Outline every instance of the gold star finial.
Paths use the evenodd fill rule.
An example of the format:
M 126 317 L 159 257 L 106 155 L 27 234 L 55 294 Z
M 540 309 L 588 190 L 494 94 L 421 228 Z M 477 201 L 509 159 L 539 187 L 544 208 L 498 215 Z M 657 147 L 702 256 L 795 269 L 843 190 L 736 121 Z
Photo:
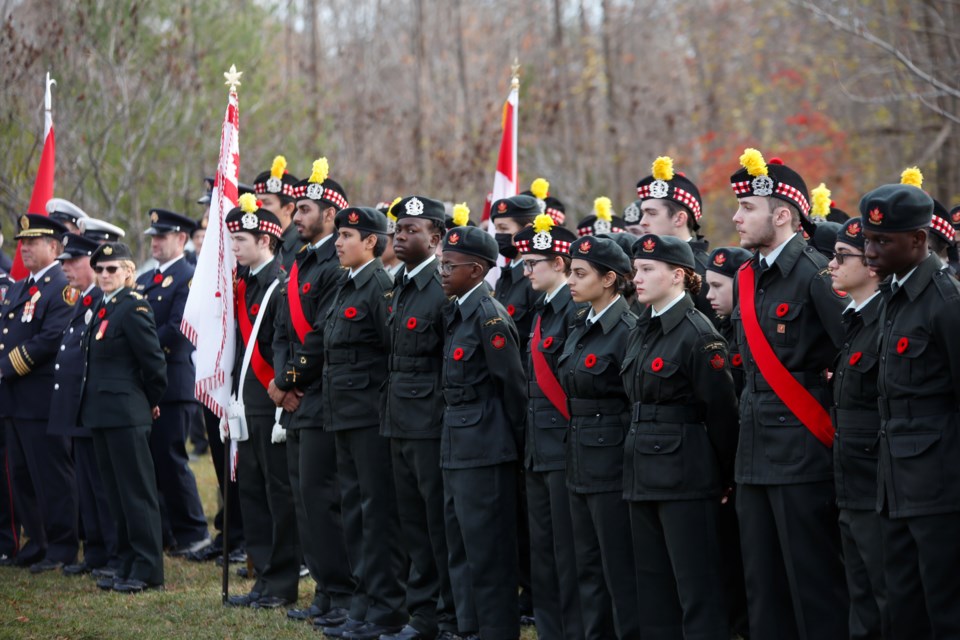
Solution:
M 244 72 L 237 71 L 235 65 L 231 65 L 229 71 L 224 73 L 225 85 L 229 85 L 232 92 L 236 87 L 241 85 L 240 79 Z

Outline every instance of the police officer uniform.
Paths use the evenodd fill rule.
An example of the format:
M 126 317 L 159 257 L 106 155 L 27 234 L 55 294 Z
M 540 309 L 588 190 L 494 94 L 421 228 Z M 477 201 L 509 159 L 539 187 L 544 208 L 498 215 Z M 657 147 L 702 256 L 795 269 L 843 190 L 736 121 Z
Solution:
M 69 325 L 64 329 L 54 365 L 53 393 L 47 430 L 48 435 L 65 436 L 71 441 L 83 545 L 83 563 L 64 566 L 64 574 L 77 575 L 117 562 L 116 524 L 110 511 L 106 489 L 103 485 L 96 459 L 91 430 L 78 425 L 78 413 L 84 365 L 83 336 L 103 295 L 100 289 L 93 283 L 84 291 L 71 292 L 70 297 L 76 297 Z M 99 245 L 94 241 L 72 233 L 66 233 L 63 242 L 64 253 L 59 256 L 60 261 L 90 257 Z
M 565 638 L 572 640 L 584 637 L 569 499 L 566 483 L 564 443 L 569 417 L 566 398 L 558 382 L 557 359 L 563 351 L 569 329 L 578 308 L 565 282 L 555 291 L 541 293 L 533 309 L 533 331 L 526 355 L 529 399 L 525 432 L 524 470 L 530 538 L 531 580 L 534 616 L 538 637 L 545 640 Z M 577 239 L 574 233 L 555 224 L 550 214 L 541 214 L 534 222 L 513 237 L 521 256 L 529 254 L 547 260 L 559 256 L 569 257 L 569 246 Z
M 296 389 L 303 391 L 299 407 L 293 414 L 284 412 L 281 422 L 287 431 L 286 453 L 290 483 L 293 494 L 302 554 L 316 586 L 314 599 L 308 608 L 291 610 L 287 614 L 296 619 L 314 618 L 328 624 L 337 625 L 345 621 L 357 586 L 351 575 L 342 522 L 334 434 L 324 431 L 322 399 L 323 331 L 318 329 L 333 299 L 341 270 L 334 245 L 335 234 L 331 234 L 301 248 L 288 272 L 289 277 L 282 293 L 286 297 L 276 318 L 273 351 L 276 387 L 284 391 Z M 302 181 L 296 185 L 297 199 L 314 199 L 322 210 L 332 206 L 338 209 L 348 206 L 345 191 L 334 179 L 327 177 L 319 182 Z M 362 615 L 362 605 L 356 613 Z
M 284 283 L 278 283 L 264 305 L 264 298 L 268 289 L 283 274 L 276 259 L 272 255 L 267 262 L 253 269 L 247 266 L 238 268 L 236 354 L 233 373 L 234 395 L 238 393 L 248 342 L 259 315 L 263 314 L 243 382 L 242 399 L 249 438 L 238 443 L 237 479 L 246 551 L 256 571 L 256 582 L 247 595 L 229 597 L 229 603 L 235 606 L 252 606 L 256 608 L 277 608 L 297 601 L 301 557 L 292 492 L 290 487 L 285 445 L 273 436 L 276 408 L 266 390 L 274 377 L 273 362 L 274 319 L 284 303 L 279 291 Z M 255 238 L 262 234 L 278 240 L 281 230 L 278 218 L 266 209 L 257 207 L 255 196 L 245 195 L 240 201 L 241 206 L 230 211 L 224 220 L 230 233 L 246 232 Z
M 561 384 L 568 400 L 570 423 L 566 441 L 566 473 L 573 527 L 585 639 L 638 638 L 640 625 L 629 514 L 623 495 L 623 445 L 630 423 L 630 405 L 620 377 L 620 369 L 628 336 L 637 323 L 622 295 L 618 297 L 597 317 L 591 309 L 579 309 L 558 363 Z M 571 246 L 571 258 L 588 261 L 602 272 L 613 271 L 627 278 L 631 272 L 631 259 L 611 240 L 584 235 Z
M 960 629 L 960 547 L 956 543 L 960 533 L 960 468 L 954 463 L 960 455 L 960 377 L 955 370 L 960 354 L 956 321 L 960 308 L 960 285 L 943 271 L 940 259 L 930 254 L 906 274 L 893 274 L 880 284 L 883 301 L 878 321 L 879 349 L 878 381 L 880 420 L 878 492 L 877 503 L 883 534 L 884 570 L 891 638 L 954 637 Z M 917 186 L 884 185 L 866 194 L 859 203 L 864 232 L 890 235 L 925 228 L 931 223 L 933 200 Z
M 441 286 L 437 258 L 432 257 L 412 268 L 408 263 L 397 275 L 388 305 L 387 324 L 391 338 L 391 351 L 381 434 L 390 438 L 391 456 L 403 544 L 412 565 L 407 580 L 406 602 L 411 619 L 404 633 L 387 637 L 393 640 L 436 637 L 439 632 L 458 632 L 455 606 L 449 575 L 444 517 L 443 477 L 440 468 L 440 442 L 444 402 L 441 383 L 444 337 L 443 310 L 449 301 Z M 443 202 L 422 196 L 402 198 L 395 206 L 397 222 L 408 218 L 432 221 L 443 232 L 445 219 Z
M 825 373 L 834 361 L 842 337 L 841 314 L 848 299 L 833 291 L 824 258 L 797 233 L 767 256 L 757 254 L 741 267 L 735 287 L 737 340 L 744 366 L 746 385 L 740 404 L 741 425 L 735 475 L 738 486 L 737 505 L 746 578 L 751 635 L 755 637 L 846 638 L 848 599 L 842 567 L 832 471 L 832 431 L 828 411 L 831 401 Z M 778 160 L 750 162 L 750 149 L 741 159 L 746 166 L 731 177 L 732 190 L 739 197 L 757 196 L 777 198 L 794 205 L 804 215 L 809 209 L 808 192 L 801 176 Z M 769 345 L 773 357 L 763 358 L 747 340 L 747 323 L 760 329 L 751 333 Z M 778 387 L 786 377 L 768 378 L 760 367 L 778 367 L 777 362 L 800 386 Z M 747 317 L 743 314 L 751 290 L 754 304 Z M 802 422 L 796 411 L 801 411 L 810 424 Z
M 181 331 L 180 326 L 195 269 L 181 256 L 137 277 L 137 290 L 152 307 L 157 326 L 157 334 L 167 362 L 167 387 L 160 404 L 160 414 L 150 432 L 150 444 L 157 476 L 157 485 L 164 525 L 165 546 L 172 546 L 175 554 L 182 554 L 204 546 L 209 540 L 208 527 L 199 496 L 195 477 L 189 466 L 185 443 L 190 421 L 196 418 L 195 367 L 192 357 L 194 347 Z M 195 223 L 183 215 L 160 209 L 151 209 L 150 214 L 151 226 L 144 232 L 148 236 L 179 232 L 190 233 Z
M 54 361 L 63 331 L 70 321 L 76 301 L 75 291 L 70 288 L 58 262 L 54 262 L 10 286 L 2 305 L 2 328 L 0 332 L 0 412 L 5 422 L 10 479 L 14 495 L 15 510 L 30 542 L 20 551 L 17 565 L 34 564 L 33 572 L 51 569 L 74 562 L 78 550 L 77 503 L 74 470 L 67 438 L 46 433 L 53 391 Z M 44 215 L 28 214 L 20 217 L 20 230 L 16 238 L 52 238 L 60 241 L 67 228 Z
M 441 436 L 441 466 L 443 470 L 446 528 L 452 581 L 461 636 L 477 632 L 482 638 L 515 639 L 519 637 L 517 534 L 517 468 L 527 405 L 526 388 L 517 382 L 524 380 L 516 326 L 504 307 L 484 291 L 482 280 L 476 287 L 449 304 L 445 311 L 446 335 L 442 379 L 446 405 Z M 444 237 L 443 253 L 458 253 L 494 265 L 498 254 L 495 240 L 480 228 L 464 226 L 451 228 Z
M 621 368 L 624 387 L 632 403 L 632 418 L 624 449 L 624 498 L 628 500 L 635 558 L 641 632 L 642 638 L 713 638 L 725 640 L 730 637 L 721 579 L 721 555 L 717 525 L 721 490 L 731 484 L 738 426 L 737 401 L 725 342 L 704 315 L 695 308 L 690 292 L 684 291 L 658 311 L 648 305 L 647 317 L 631 335 Z M 633 259 L 653 260 L 692 270 L 696 262 L 690 244 L 676 237 L 646 234 L 636 242 Z
M 279 197 L 283 204 L 296 201 L 299 195 L 304 195 L 303 191 L 307 181 L 301 181 L 286 170 L 287 160 L 282 156 L 277 156 L 273 162 L 271 170 L 262 172 L 256 177 L 253 186 L 254 194 L 273 194 Z M 297 255 L 304 243 L 299 238 L 296 226 L 290 222 L 282 232 L 278 249 L 277 258 L 285 272 L 289 273 Z
M 92 431 L 97 462 L 117 529 L 118 566 L 115 578 L 98 581 L 98 586 L 126 593 L 135 593 L 162 586 L 164 581 L 161 524 L 158 495 L 148 434 L 151 428 L 152 408 L 158 406 L 165 391 L 167 366 L 157 333 L 152 310 L 145 298 L 127 286 L 104 298 L 93 310 L 90 325 L 83 337 L 85 367 L 81 384 L 78 424 Z M 114 260 L 133 260 L 129 247 L 120 243 L 106 243 L 91 255 L 91 265 Z

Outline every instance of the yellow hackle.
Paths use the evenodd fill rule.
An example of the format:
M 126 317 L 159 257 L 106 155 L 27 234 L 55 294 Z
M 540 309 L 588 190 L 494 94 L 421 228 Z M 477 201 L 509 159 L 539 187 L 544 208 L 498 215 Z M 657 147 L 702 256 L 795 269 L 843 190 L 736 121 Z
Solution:
M 285 172 L 287 167 L 287 161 L 285 157 L 281 155 L 277 155 L 273 160 L 270 172 L 272 178 L 281 179 Z
M 311 183 L 322 183 L 327 179 L 329 172 L 329 164 L 325 156 L 313 161 L 311 174 L 308 180 Z
M 910 167 L 904 170 L 901 175 L 901 184 L 909 185 L 922 188 L 923 180 L 923 175 L 918 167 L 914 166 L 915 167 Z
M 550 232 L 555 225 L 553 218 L 547 214 L 540 214 L 534 219 L 533 226 L 534 233 Z
M 674 171 L 672 158 L 665 156 L 660 156 L 653 162 L 652 169 L 652 175 L 655 180 L 659 180 L 668 181 L 672 180 L 675 174 Z
M 821 219 L 825 219 L 830 212 L 831 204 L 831 191 L 826 187 L 824 183 L 820 183 L 820 185 L 811 190 L 812 202 L 812 206 L 810 212 L 810 217 Z
M 607 197 L 603 196 L 595 199 L 594 204 L 594 212 L 599 220 L 612 221 L 612 216 L 611 212 L 612 208 L 612 201 Z
M 549 194 L 549 182 L 543 178 L 536 178 L 531 185 L 530 190 L 535 197 L 543 201 Z
M 457 227 L 466 226 L 469 222 L 470 209 L 465 203 L 454 204 L 452 213 L 453 225 Z
M 238 204 L 241 210 L 245 213 L 254 213 L 258 210 L 257 197 L 251 193 L 245 193 L 239 197 Z
M 768 175 L 768 170 L 767 165 L 761 153 L 757 150 L 753 148 L 747 148 L 739 158 L 740 163 L 747 171 L 751 176 L 755 177 Z

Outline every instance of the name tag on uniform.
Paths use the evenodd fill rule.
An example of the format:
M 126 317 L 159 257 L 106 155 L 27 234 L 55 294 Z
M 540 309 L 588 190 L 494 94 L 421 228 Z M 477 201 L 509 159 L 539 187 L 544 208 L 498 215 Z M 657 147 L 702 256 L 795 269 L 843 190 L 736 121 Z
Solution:
M 108 320 L 103 320 L 100 324 L 97 332 L 95 336 L 95 340 L 101 340 L 103 337 L 106 330 L 108 326 Z

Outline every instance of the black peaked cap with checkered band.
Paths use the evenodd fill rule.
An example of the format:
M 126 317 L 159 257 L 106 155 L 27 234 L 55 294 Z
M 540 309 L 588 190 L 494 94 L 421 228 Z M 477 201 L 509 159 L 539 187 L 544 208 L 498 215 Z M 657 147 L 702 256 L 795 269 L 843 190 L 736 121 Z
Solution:
M 526 227 L 513 236 L 513 242 L 521 255 L 526 254 L 558 255 L 569 256 L 570 246 L 577 238 L 576 234 L 556 223 L 554 218 L 550 214 L 544 213 L 535 218 L 533 225 Z
M 653 162 L 651 174 L 641 179 L 637 184 L 637 196 L 640 203 L 650 199 L 660 199 L 672 201 L 682 206 L 693 216 L 695 228 L 699 228 L 699 224 L 702 214 L 702 200 L 698 187 L 683 173 L 674 171 L 672 159 L 666 156 L 660 156 Z
M 810 209 L 810 197 L 806 184 L 800 175 L 778 158 L 772 158 L 768 163 L 764 161 L 760 152 L 754 149 L 747 149 L 741 157 L 741 169 L 732 175 L 730 179 L 732 189 L 738 198 L 754 196 L 777 198 L 796 206 L 802 215 L 807 215 Z

